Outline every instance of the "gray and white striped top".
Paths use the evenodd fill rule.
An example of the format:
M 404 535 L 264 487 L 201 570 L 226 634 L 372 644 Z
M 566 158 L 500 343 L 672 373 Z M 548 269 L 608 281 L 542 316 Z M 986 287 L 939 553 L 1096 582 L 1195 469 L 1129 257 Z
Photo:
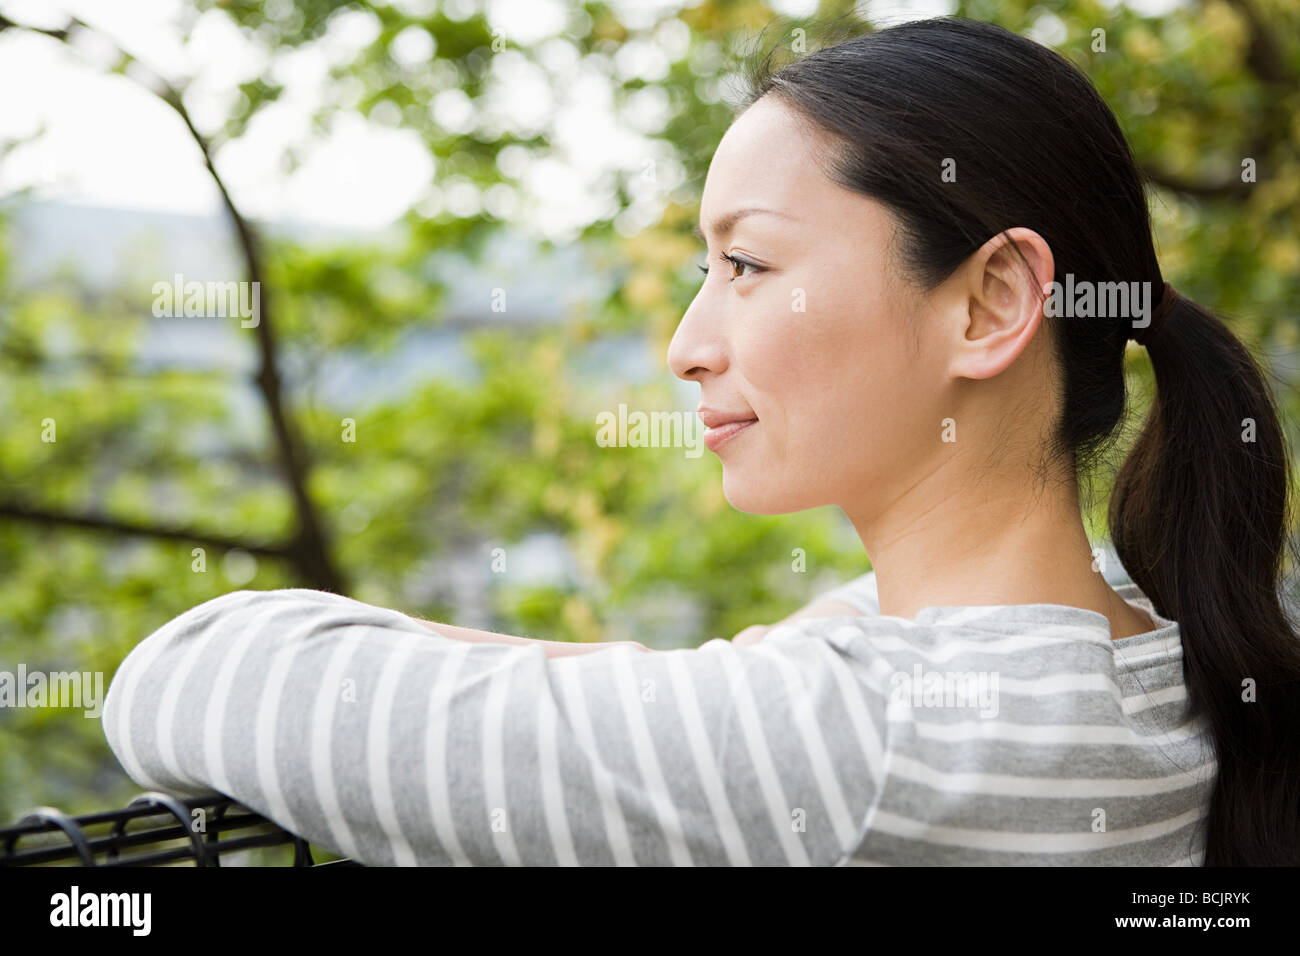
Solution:
M 1112 642 L 1104 616 L 1056 604 L 926 608 L 913 620 L 880 615 L 871 573 L 822 595 L 859 606 L 863 615 L 801 620 L 776 628 L 759 644 L 743 648 L 717 638 L 697 648 L 648 653 L 623 647 L 548 659 L 541 647 L 471 643 L 444 637 L 399 612 L 315 590 L 239 591 L 208 601 L 167 623 L 132 650 L 111 682 L 102 717 L 109 745 L 137 784 L 189 797 L 219 791 L 313 842 L 367 864 L 722 865 L 966 864 L 1200 865 L 1203 861 L 1202 822 L 1216 765 L 1205 726 L 1189 715 L 1178 626 L 1158 616 L 1133 584 L 1119 592 L 1153 616 L 1160 629 Z

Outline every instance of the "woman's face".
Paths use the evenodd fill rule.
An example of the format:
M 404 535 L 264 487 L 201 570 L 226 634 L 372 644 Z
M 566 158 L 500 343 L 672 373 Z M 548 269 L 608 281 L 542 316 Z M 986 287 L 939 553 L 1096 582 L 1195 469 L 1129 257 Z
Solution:
M 900 272 L 891 252 L 896 220 L 884 206 L 824 178 L 817 149 L 828 141 L 771 94 L 759 100 L 733 123 L 713 156 L 699 211 L 708 249 L 709 273 L 670 342 L 667 361 L 676 376 L 701 383 L 701 416 L 709 426 L 717 419 L 757 419 L 715 448 L 724 468 L 724 494 L 733 507 L 749 513 L 786 513 L 833 503 L 864 518 L 888 506 L 939 459 L 946 392 L 941 357 L 925 347 L 925 298 Z M 723 253 L 741 262 L 722 261 Z

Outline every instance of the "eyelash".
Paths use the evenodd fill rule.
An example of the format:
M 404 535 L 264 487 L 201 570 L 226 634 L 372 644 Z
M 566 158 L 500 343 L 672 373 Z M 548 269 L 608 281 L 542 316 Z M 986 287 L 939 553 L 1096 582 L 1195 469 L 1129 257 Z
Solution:
M 734 257 L 725 253 L 719 253 L 720 258 L 730 263 L 734 266 L 739 266 L 746 267 L 757 272 L 763 271 L 763 268 L 751 262 Z M 705 264 L 701 264 L 697 266 L 703 274 L 707 277 L 709 273 L 709 267 Z M 737 278 L 742 278 L 746 276 L 733 276 L 728 281 L 733 281 Z

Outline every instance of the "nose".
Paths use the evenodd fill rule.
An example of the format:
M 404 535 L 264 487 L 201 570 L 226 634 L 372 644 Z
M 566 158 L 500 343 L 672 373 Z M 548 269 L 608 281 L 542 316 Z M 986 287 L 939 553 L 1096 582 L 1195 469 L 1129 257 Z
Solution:
M 689 381 L 699 381 L 707 371 L 718 374 L 725 370 L 728 361 L 726 343 L 719 323 L 709 323 L 705 321 L 702 300 L 704 293 L 702 289 L 685 313 L 674 334 L 668 348 L 667 359 L 670 370 L 679 378 Z

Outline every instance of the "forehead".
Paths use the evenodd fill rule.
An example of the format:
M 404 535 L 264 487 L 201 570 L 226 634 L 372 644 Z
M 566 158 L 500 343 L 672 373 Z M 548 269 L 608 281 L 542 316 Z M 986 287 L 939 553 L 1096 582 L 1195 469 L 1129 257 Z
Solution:
M 760 99 L 734 121 L 722 139 L 710 163 L 701 203 L 701 221 L 707 229 L 714 218 L 740 207 L 759 206 L 798 216 L 799 212 L 834 200 L 838 188 L 824 176 L 821 165 L 828 138 L 775 97 L 769 95 Z

